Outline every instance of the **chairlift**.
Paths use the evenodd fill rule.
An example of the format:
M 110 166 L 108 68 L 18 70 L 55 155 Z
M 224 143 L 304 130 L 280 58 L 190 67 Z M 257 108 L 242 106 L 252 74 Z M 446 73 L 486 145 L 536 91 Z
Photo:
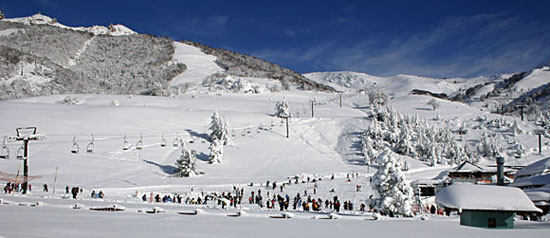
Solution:
M 87 148 L 87 153 L 93 153 L 94 149 L 95 149 L 94 142 L 94 136 L 92 133 L 91 137 L 91 141 L 88 143 Z
M 166 147 L 167 143 L 166 139 L 164 138 L 164 134 L 162 134 L 162 136 L 160 146 L 162 147 Z
M 125 133 L 123 140 L 123 150 L 125 151 L 130 149 L 130 146 L 127 140 L 126 139 L 126 135 Z
M 142 135 L 140 132 L 140 138 L 138 142 L 136 144 L 136 149 L 138 150 L 142 150 L 143 144 L 142 139 Z
M 24 157 L 24 151 L 25 149 L 23 144 L 17 151 L 17 154 L 16 159 L 18 160 L 22 160 L 26 159 Z
M 180 141 L 178 133 L 176 133 L 176 136 L 174 140 L 173 141 L 173 147 L 178 147 L 179 145 L 179 141 Z
M 2 148 L 0 156 L 0 159 L 9 159 L 9 149 L 6 145 L 5 143 L 6 139 L 6 136 L 5 136 L 3 141 Z
M 77 142 L 76 141 L 76 134 L 73 138 L 73 143 L 71 153 L 76 154 L 80 153 L 79 152 L 79 146 Z

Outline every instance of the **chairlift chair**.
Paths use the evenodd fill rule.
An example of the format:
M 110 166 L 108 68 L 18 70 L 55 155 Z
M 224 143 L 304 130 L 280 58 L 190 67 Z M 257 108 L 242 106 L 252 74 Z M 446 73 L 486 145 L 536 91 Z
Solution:
M 16 159 L 18 160 L 22 160 L 26 159 L 24 157 L 24 145 L 22 145 L 17 151 Z
M 126 139 L 126 135 L 124 135 L 123 142 L 123 150 L 125 151 L 130 149 L 130 146 L 127 140 Z
M 88 143 L 87 148 L 87 153 L 93 153 L 94 149 L 95 149 L 94 140 L 94 136 L 92 133 L 91 137 L 92 137 L 90 142 Z
M 76 141 L 76 134 L 73 138 L 73 143 L 71 153 L 76 154 L 80 153 L 79 152 L 79 146 L 77 142 Z
M 179 136 L 180 135 L 176 134 L 176 137 L 173 141 L 173 147 L 178 147 L 179 146 L 180 138 L 179 140 Z
M 140 138 L 136 144 L 136 149 L 138 150 L 142 150 L 143 145 L 142 138 L 142 134 L 140 134 Z
M 5 143 L 6 139 L 6 137 L 4 137 L 4 139 L 1 152 L 0 157 L 0 159 L 9 159 L 9 149 L 6 145 Z
M 164 134 L 162 134 L 162 136 L 160 146 L 162 147 L 166 147 L 167 143 L 166 139 L 164 138 Z

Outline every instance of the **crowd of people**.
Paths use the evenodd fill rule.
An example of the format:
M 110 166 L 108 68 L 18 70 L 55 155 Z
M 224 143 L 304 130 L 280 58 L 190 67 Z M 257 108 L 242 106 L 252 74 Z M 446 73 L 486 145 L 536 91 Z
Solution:
M 18 183 L 12 182 L 7 182 L 3 188 L 5 194 L 17 193 L 23 191 L 22 185 Z M 65 188 L 65 193 L 67 194 L 71 193 L 73 199 L 77 199 L 78 195 L 83 193 L 83 189 L 77 186 L 71 188 L 67 185 Z M 104 198 L 104 194 L 103 191 L 96 192 L 94 189 L 91 194 L 91 198 Z M 42 189 L 43 192 L 47 193 L 49 192 L 49 188 L 47 184 L 43 184 Z M 28 191 L 32 191 L 32 186 L 29 182 L 28 187 Z
M 14 192 L 16 193 L 22 191 L 23 189 L 21 185 L 21 184 L 13 182 L 9 182 L 3 187 L 5 193 L 10 194 Z M 28 185 L 28 190 L 31 191 L 32 189 L 32 187 L 29 183 Z
M 316 212 L 323 211 L 331 211 L 340 212 L 342 208 L 344 211 L 354 211 L 355 207 L 353 202 L 348 200 L 341 203 L 340 199 L 336 196 L 324 199 L 318 195 L 318 183 L 323 178 L 313 178 L 307 177 L 300 180 L 297 176 L 281 183 L 266 181 L 266 183 L 260 185 L 260 189 L 251 191 L 248 197 L 248 204 L 253 204 L 258 206 L 262 209 L 277 209 L 281 211 L 293 210 L 304 211 L 312 211 Z M 190 194 L 184 195 L 173 193 L 167 194 L 143 193 L 140 195 L 136 190 L 136 197 L 140 196 L 143 202 L 191 204 L 198 205 L 214 204 L 219 205 L 223 209 L 230 207 L 241 207 L 245 201 L 245 189 L 234 186 L 232 191 L 217 193 L 219 192 L 205 192 L 195 193 L 192 188 Z M 285 193 L 286 188 L 294 184 L 302 184 L 307 183 L 313 184 L 313 188 L 309 194 L 307 189 L 302 193 L 298 193 L 292 197 Z M 71 193 L 73 199 L 77 199 L 79 195 L 83 193 L 83 189 L 77 186 L 71 187 L 65 186 L 65 194 Z M 4 186 L 4 192 L 7 193 L 17 192 L 21 190 L 20 184 L 9 182 Z M 105 195 L 102 191 L 96 192 L 94 189 L 89 197 L 103 199 Z M 348 182 L 358 175 L 352 174 L 348 174 L 347 179 Z M 49 192 L 48 184 L 43 184 L 43 192 Z M 359 207 L 358 211 L 365 211 L 365 204 L 361 203 Z M 359 192 L 360 186 L 356 184 L 356 191 Z M 334 175 L 329 178 L 334 181 Z M 254 187 L 253 182 L 249 186 Z M 29 191 L 32 187 L 29 183 Z M 333 193 L 334 189 L 329 191 Z
M 263 209 L 277 209 L 281 211 L 295 210 L 320 212 L 321 211 L 333 211 L 337 212 L 344 211 L 366 211 L 366 205 L 362 202 L 357 209 L 352 201 L 348 200 L 341 202 L 338 196 L 334 196 L 330 199 L 324 199 L 317 195 L 318 191 L 317 182 L 321 181 L 321 178 L 312 178 L 308 177 L 301 180 L 297 177 L 281 183 L 267 181 L 260 186 L 264 187 L 257 190 L 250 191 L 248 198 L 248 204 L 256 205 Z M 224 192 L 220 193 L 216 192 L 208 193 L 202 192 L 199 194 L 191 192 L 188 196 L 174 193 L 170 194 L 141 193 L 141 198 L 142 202 L 172 203 L 204 205 L 210 200 L 224 209 L 230 207 L 238 207 L 243 205 L 245 192 L 245 188 L 239 188 L 234 185 L 232 191 Z M 292 184 L 313 183 L 313 192 L 309 194 L 307 189 L 303 191 L 303 194 L 299 193 L 292 197 L 283 191 Z M 354 174 L 348 174 L 347 182 L 359 175 Z M 356 191 L 360 192 L 360 186 L 356 184 Z M 334 175 L 329 179 L 334 180 Z M 249 186 L 255 186 L 251 182 Z M 334 192 L 333 188 L 330 192 Z

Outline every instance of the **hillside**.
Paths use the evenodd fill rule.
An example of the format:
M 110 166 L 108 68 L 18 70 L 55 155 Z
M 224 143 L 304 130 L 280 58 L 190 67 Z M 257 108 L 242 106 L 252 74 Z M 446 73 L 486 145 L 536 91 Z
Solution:
M 379 77 L 357 72 L 317 72 L 304 75 L 316 82 L 328 84 L 341 91 L 354 92 L 376 88 L 386 91 L 391 97 L 402 97 L 410 94 L 425 95 L 445 100 L 465 103 L 471 106 L 495 113 L 502 114 L 503 109 L 505 114 L 520 117 L 521 108 L 516 105 L 524 105 L 524 116 L 531 120 L 537 120 L 541 117 L 550 117 L 546 113 L 548 109 L 548 103 L 550 92 L 550 67 L 545 66 L 526 72 L 514 74 L 504 74 L 486 77 L 438 79 L 407 75 L 399 75 L 388 77 Z
M 281 67 L 263 60 L 229 51 L 211 48 L 198 43 L 188 42 L 181 43 L 168 39 L 145 34 L 137 34 L 125 26 L 119 25 L 84 27 L 69 27 L 59 23 L 56 19 L 39 14 L 29 17 L 0 20 L 0 100 L 25 97 L 69 93 L 124 94 L 168 96 L 178 95 L 190 89 L 211 91 L 246 92 L 275 91 L 296 89 L 300 90 L 335 91 L 331 88 L 312 82 L 296 72 Z M 176 52 L 178 45 L 183 51 Z M 210 65 L 207 69 L 202 65 Z

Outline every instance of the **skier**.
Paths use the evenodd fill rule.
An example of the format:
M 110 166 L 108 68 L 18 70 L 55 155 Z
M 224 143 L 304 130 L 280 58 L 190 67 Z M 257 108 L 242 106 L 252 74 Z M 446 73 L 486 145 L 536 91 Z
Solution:
M 43 186 L 43 190 L 44 192 L 48 192 L 48 188 L 47 184 L 44 184 Z
M 79 188 L 77 187 L 73 187 L 71 191 L 72 193 L 73 199 L 76 199 L 79 191 Z

